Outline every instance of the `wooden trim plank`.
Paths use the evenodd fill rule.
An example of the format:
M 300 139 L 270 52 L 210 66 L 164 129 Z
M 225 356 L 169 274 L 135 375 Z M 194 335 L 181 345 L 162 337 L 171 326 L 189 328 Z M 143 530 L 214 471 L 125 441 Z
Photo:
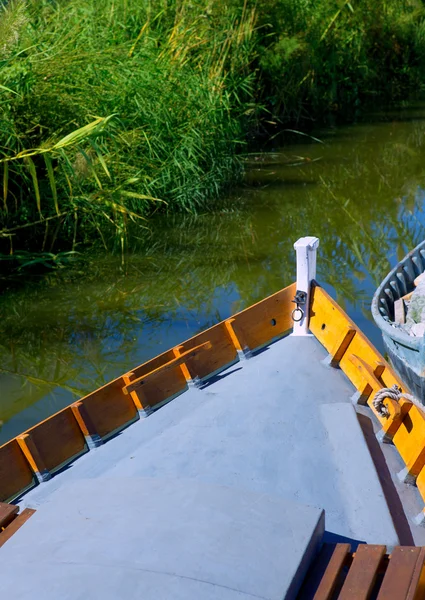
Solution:
M 389 558 L 389 563 L 376 600 L 406 600 L 409 594 L 415 593 L 425 559 L 424 548 L 405 546 L 403 547 L 395 547 Z
M 6 503 L 0 502 L 0 530 L 8 525 L 12 521 L 19 510 L 18 506 Z
M 382 545 L 372 545 L 360 544 L 354 556 L 352 564 L 348 572 L 346 579 L 339 595 L 338 600 L 368 600 L 373 589 L 378 573 L 380 567 L 386 552 L 386 547 Z
M 32 457 L 43 481 L 50 477 L 51 472 L 61 468 L 82 454 L 89 451 L 83 434 L 74 415 L 72 408 L 69 406 L 29 429 L 23 436 L 19 436 L 23 448 L 27 448 L 30 461 Z
M 89 448 L 97 447 L 102 444 L 102 440 L 94 425 L 92 420 L 83 402 L 82 401 L 78 401 L 71 405 L 72 411 L 77 422 L 86 440 L 86 442 Z
M 30 508 L 26 508 L 19 514 L 16 517 L 0 534 L 0 548 L 21 528 L 24 524 L 36 511 Z
M 187 359 L 195 357 L 198 353 L 206 350 L 210 350 L 212 346 L 210 342 L 206 342 L 187 351 L 181 353 L 180 356 L 173 359 L 161 366 L 131 382 L 122 389 L 125 394 L 130 394 L 131 392 L 136 391 L 147 381 L 151 378 L 182 365 Z
M 423 600 L 425 597 L 425 547 L 421 547 L 419 556 L 418 556 L 416 564 L 412 574 L 410 586 L 408 592 L 406 596 L 406 600 Z
M 344 335 L 341 341 L 338 341 L 335 347 L 331 352 L 331 363 L 330 363 L 332 367 L 337 367 L 343 357 L 347 351 L 352 341 L 355 336 L 357 331 L 355 327 L 349 326 Z
M 351 546 L 347 543 L 334 544 L 324 544 L 320 552 L 307 576 L 305 583 L 301 591 L 299 600 L 330 600 L 332 597 L 339 582 L 342 571 L 350 555 Z
M 16 438 L 20 447 L 32 469 L 38 481 L 41 482 L 46 481 L 52 477 L 44 462 L 30 434 L 31 433 L 25 433 Z
M 35 484 L 34 473 L 23 453 L 16 438 L 0 447 L 0 501 L 7 501 L 17 496 L 22 492 L 34 486 Z

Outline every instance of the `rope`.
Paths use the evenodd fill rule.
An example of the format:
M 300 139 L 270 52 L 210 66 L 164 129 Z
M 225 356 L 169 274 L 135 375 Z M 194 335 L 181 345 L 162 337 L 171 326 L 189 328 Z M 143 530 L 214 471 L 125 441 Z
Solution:
M 420 410 L 424 412 L 425 410 L 425 406 L 422 404 L 413 396 L 411 394 L 403 393 L 400 387 L 395 384 L 390 388 L 383 388 L 376 393 L 373 402 L 373 406 L 382 417 L 389 418 L 390 413 L 384 403 L 385 398 L 389 398 L 398 402 L 402 398 L 407 400 L 411 402 Z

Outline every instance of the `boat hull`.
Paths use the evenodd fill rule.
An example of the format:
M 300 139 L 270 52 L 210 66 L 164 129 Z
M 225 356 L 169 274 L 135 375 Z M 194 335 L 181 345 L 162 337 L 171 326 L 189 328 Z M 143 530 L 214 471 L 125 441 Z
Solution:
M 372 300 L 372 315 L 377 325 L 381 330 L 386 351 L 395 370 L 411 393 L 415 395 L 425 405 L 425 353 L 424 338 L 411 336 L 401 328 L 394 325 L 394 305 L 396 301 L 412 291 L 414 287 L 414 279 L 425 271 L 425 240 L 408 254 L 387 276 L 377 290 Z

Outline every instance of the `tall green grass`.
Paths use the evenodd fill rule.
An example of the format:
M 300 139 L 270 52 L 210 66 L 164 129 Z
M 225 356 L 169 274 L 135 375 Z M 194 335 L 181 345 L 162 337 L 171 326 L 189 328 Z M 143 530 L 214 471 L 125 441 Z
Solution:
M 196 211 L 218 195 L 242 170 L 236 151 L 243 142 L 242 116 L 249 113 L 254 78 L 249 66 L 253 50 L 252 35 L 255 25 L 255 16 L 252 10 L 243 9 L 229 14 L 224 27 L 206 12 L 179 5 L 161 10 L 161 2 L 144 3 L 134 0 L 79 0 L 52 2 L 48 0 L 15 0 L 6 10 L 11 22 L 16 14 L 16 25 L 4 48 L 0 68 L 0 166 L 3 183 L 0 222 L 3 250 L 12 252 L 24 242 L 31 248 L 31 241 L 42 251 L 64 248 L 95 235 L 107 246 L 111 239 L 123 246 L 128 223 L 132 220 L 141 223 L 154 210 L 175 210 Z
M 0 254 L 14 256 L 35 250 L 54 258 L 96 239 L 106 246 L 125 249 L 129 222 L 138 223 L 141 237 L 149 215 L 157 211 L 206 211 L 226 186 L 238 180 L 242 172 L 240 153 L 259 131 L 274 135 L 288 123 L 311 121 L 329 112 L 353 114 L 370 99 L 398 99 L 423 86 L 425 78 L 425 44 L 424 5 L 418 0 L 277 0 L 190 0 L 37 0 L 11 0 L 3 6 L 0 1 L 0 153 Z

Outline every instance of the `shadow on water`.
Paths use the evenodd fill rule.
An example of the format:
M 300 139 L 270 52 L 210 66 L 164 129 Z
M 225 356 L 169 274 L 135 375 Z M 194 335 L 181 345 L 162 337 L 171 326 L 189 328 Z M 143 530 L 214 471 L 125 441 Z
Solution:
M 149 230 L 133 230 L 130 251 L 123 257 L 91 252 L 70 268 L 4 292 L 0 299 L 0 421 L 0 443 L 116 376 L 294 281 L 295 271 L 294 241 L 305 234 L 321 237 L 317 277 L 379 348 L 382 342 L 370 316 L 370 302 L 374 289 L 392 265 L 424 237 L 425 159 L 425 110 L 416 107 L 414 112 L 375 117 L 375 121 L 313 132 L 324 144 L 305 139 L 266 154 L 250 155 L 245 183 L 211 213 L 197 216 L 179 215 L 152 218 Z

